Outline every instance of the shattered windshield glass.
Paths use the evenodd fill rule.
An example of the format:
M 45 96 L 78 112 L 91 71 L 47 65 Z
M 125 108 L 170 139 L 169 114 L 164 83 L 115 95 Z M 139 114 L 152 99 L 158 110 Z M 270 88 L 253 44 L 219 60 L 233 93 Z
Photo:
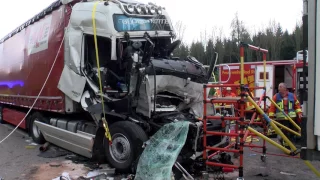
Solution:
M 189 122 L 185 121 L 180 121 L 165 125 L 152 136 L 148 142 L 139 160 L 136 173 L 135 180 L 171 180 L 171 176 L 172 168 L 180 152 L 186 141 L 187 136 L 189 128 Z

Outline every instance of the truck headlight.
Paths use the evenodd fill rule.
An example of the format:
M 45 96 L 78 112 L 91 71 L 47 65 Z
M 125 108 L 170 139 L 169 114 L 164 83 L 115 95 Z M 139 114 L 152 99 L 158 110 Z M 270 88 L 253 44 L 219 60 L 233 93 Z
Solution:
M 136 5 L 138 6 L 135 6 L 135 9 L 140 15 L 142 11 L 142 9 L 140 5 Z
M 155 14 L 156 12 L 155 7 L 153 6 L 148 6 L 148 9 L 151 14 Z
M 131 13 L 135 12 L 134 11 L 134 6 L 132 5 L 127 5 L 127 10 Z
M 157 13 L 160 15 L 162 15 L 162 7 L 158 7 L 157 9 Z
M 143 14 L 148 14 L 148 7 L 143 5 L 139 6 L 141 7 L 141 10 Z

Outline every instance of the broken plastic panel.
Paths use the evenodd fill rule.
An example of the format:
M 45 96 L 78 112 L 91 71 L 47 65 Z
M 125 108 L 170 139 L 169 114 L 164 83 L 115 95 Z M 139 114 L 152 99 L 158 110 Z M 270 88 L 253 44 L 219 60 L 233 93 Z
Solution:
M 171 176 L 172 168 L 180 152 L 186 141 L 187 136 L 189 128 L 189 122 L 185 121 L 180 121 L 165 125 L 152 136 L 148 142 L 139 160 L 135 180 L 144 180 L 148 179 L 157 180 L 171 180 Z

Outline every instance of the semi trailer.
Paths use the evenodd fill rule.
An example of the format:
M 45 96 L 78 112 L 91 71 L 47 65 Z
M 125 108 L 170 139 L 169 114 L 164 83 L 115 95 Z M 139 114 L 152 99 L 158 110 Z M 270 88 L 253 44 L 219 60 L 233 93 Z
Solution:
M 71 0 L 57 0 L 41 12 L 0 40 L 0 122 L 13 124 L 27 130 L 35 142 L 40 143 L 47 141 L 86 157 L 91 158 L 105 159 L 118 170 L 126 172 L 133 171 L 143 150 L 144 143 L 165 124 L 180 121 L 186 121 L 190 122 L 188 138 L 178 158 L 194 162 L 188 164 L 194 167 L 201 159 L 200 155 L 203 149 L 203 124 L 201 120 L 203 113 L 203 84 L 207 84 L 214 65 L 212 60 L 210 71 L 206 71 L 205 67 L 193 57 L 181 58 L 172 56 L 173 50 L 180 45 L 180 41 L 175 39 L 175 32 L 168 14 L 164 8 L 151 3 L 145 4 L 130 0 L 89 1 Z M 221 126 L 221 121 L 208 121 L 207 128 L 218 131 L 227 131 L 228 126 Z M 206 138 L 208 145 L 219 146 L 226 139 L 218 136 Z

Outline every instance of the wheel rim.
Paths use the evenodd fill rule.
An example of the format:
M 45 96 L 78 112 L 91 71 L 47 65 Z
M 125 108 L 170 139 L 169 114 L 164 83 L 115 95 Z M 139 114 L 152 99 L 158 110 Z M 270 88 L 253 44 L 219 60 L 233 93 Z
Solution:
M 32 126 L 32 131 L 35 138 L 39 138 L 40 137 L 40 133 L 41 133 L 39 129 L 34 122 L 39 120 L 37 119 L 35 119 Z
M 121 133 L 117 133 L 112 136 L 112 144 L 109 150 L 111 156 L 115 161 L 119 163 L 123 163 L 127 161 L 130 157 L 131 149 L 129 140 L 122 134 Z

